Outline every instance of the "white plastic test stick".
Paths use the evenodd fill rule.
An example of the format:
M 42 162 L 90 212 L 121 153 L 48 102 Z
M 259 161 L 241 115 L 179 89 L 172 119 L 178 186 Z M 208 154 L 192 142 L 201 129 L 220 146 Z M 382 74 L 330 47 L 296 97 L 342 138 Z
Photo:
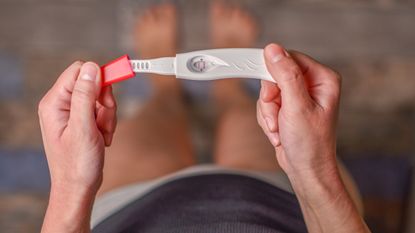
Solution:
M 192 80 L 211 80 L 231 78 L 241 78 L 260 79 L 275 82 L 267 70 L 264 59 L 263 49 L 241 48 L 231 48 L 227 49 L 216 49 L 196 51 L 178 54 L 174 57 L 167 57 L 144 60 L 130 60 L 134 72 L 139 73 L 153 73 L 165 75 L 174 75 L 178 78 Z

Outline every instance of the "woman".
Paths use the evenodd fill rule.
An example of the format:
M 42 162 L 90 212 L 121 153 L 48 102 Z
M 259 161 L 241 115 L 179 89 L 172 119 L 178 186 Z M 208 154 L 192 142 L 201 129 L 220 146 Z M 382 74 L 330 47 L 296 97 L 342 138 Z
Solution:
M 49 205 L 41 232 L 90 232 L 91 213 L 97 193 L 100 195 L 95 203 L 92 220 L 95 232 L 306 232 L 370 232 L 358 211 L 360 204 L 357 192 L 349 176 L 339 168 L 336 159 L 336 126 L 340 89 L 340 78 L 338 74 L 301 53 L 287 51 L 278 44 L 269 44 L 264 51 L 267 68 L 278 85 L 263 81 L 260 96 L 255 106 L 238 79 L 217 81 L 212 86 L 212 96 L 219 110 L 218 125 L 213 158 L 214 166 L 196 166 L 188 132 L 187 119 L 180 80 L 151 75 L 154 92 L 144 109 L 134 117 L 121 122 L 115 135 L 116 119 L 116 104 L 110 87 L 101 88 L 100 68 L 93 62 L 76 62 L 63 72 L 55 84 L 42 100 L 39 106 L 40 123 L 52 181 Z M 138 50 L 143 58 L 174 55 L 177 47 L 177 15 L 175 7 L 169 3 L 150 8 L 140 19 L 137 28 Z M 252 47 L 257 37 L 258 30 L 255 22 L 247 11 L 215 2 L 210 10 L 211 41 L 213 47 Z

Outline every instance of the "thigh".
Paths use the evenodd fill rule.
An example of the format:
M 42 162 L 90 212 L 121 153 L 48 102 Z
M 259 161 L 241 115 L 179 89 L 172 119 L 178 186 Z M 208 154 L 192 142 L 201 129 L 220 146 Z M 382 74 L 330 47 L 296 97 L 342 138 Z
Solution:
M 255 104 L 250 102 L 249 103 L 239 106 L 232 107 L 222 114 L 219 120 L 217 129 L 214 154 L 215 162 L 219 165 L 227 167 L 238 168 L 261 171 L 271 171 L 280 169 L 277 162 L 274 149 L 258 124 L 256 118 Z
M 194 164 L 193 152 L 187 128 L 185 111 L 181 109 L 167 109 L 166 108 L 160 109 L 164 102 L 153 102 L 158 100 L 154 100 L 142 109 L 138 115 L 133 118 L 121 121 L 114 136 L 113 142 L 111 147 L 107 148 L 104 169 L 104 176 L 103 183 L 101 187 L 100 194 L 115 188 L 121 186 L 136 182 L 145 181 L 171 173 Z

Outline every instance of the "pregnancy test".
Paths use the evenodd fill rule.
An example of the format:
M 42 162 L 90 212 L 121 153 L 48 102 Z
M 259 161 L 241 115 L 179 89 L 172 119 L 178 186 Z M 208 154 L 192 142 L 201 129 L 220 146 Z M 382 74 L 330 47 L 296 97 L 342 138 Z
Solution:
M 152 59 L 138 60 L 131 60 L 127 54 L 101 67 L 103 78 L 103 85 L 105 86 L 134 77 L 136 73 L 150 73 L 173 76 L 182 79 L 203 81 L 232 78 L 244 78 L 265 80 L 275 82 L 267 70 L 262 49 L 246 48 L 229 48 L 225 49 L 215 49 L 196 51 L 178 54 L 174 57 L 165 57 Z

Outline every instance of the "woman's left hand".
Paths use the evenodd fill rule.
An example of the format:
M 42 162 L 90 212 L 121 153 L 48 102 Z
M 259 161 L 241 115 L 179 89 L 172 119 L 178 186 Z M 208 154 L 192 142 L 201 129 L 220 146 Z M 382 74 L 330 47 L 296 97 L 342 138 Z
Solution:
M 74 231 L 81 229 L 89 229 L 89 218 L 94 198 L 102 182 L 105 147 L 110 145 L 116 125 L 116 106 L 111 87 L 101 88 L 101 75 L 99 66 L 91 62 L 75 62 L 63 72 L 57 81 L 40 102 L 39 107 L 39 115 L 43 141 L 51 177 L 51 190 L 49 204 L 43 227 L 41 232 L 58 232 L 62 229 L 74 227 Z

